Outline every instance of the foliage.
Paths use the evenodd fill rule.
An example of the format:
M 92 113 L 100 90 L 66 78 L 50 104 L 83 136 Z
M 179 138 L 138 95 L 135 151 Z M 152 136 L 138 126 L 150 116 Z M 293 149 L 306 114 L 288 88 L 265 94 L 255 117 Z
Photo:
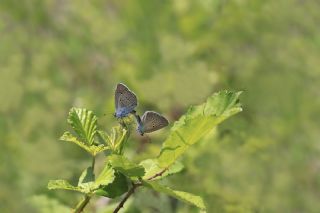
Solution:
M 166 168 L 175 162 L 190 146 L 199 141 L 200 138 L 209 133 L 212 129 L 214 127 L 227 118 L 241 111 L 240 105 L 236 103 L 241 92 L 235 93 L 225 91 L 216 94 L 209 98 L 205 104 L 195 107 L 191 107 L 186 115 L 183 116 L 172 128 L 172 130 L 168 138 L 164 143 L 158 158 L 159 164 L 161 167 Z
M 201 197 L 193 195 L 192 194 L 180 191 L 176 191 L 169 188 L 170 187 L 163 186 L 155 182 L 145 181 L 143 181 L 143 185 L 152 189 L 158 192 L 165 193 L 178 199 L 196 206 L 202 210 L 206 210 L 206 208 L 204 202 Z
M 106 145 L 102 144 L 98 145 L 94 144 L 94 138 L 97 132 L 97 118 L 93 113 L 92 111 L 89 111 L 85 109 L 73 108 L 72 108 L 69 113 L 68 122 L 72 127 L 74 131 L 78 136 L 78 138 L 74 136 L 69 132 L 65 132 L 61 137 L 60 139 L 64 141 L 71 142 L 75 143 L 88 152 L 93 156 L 97 155 L 99 153 L 109 148 Z
M 79 137 L 73 136 L 68 132 L 61 138 L 68 142 L 71 141 L 91 154 L 93 158 L 92 166 L 84 170 L 79 178 L 78 185 L 73 187 L 67 180 L 51 180 L 48 184 L 48 189 L 62 189 L 82 192 L 85 196 L 73 211 L 81 213 L 93 195 L 103 196 L 113 198 L 121 195 L 127 191 L 127 194 L 115 210 L 115 213 L 121 208 L 137 187 L 145 186 L 158 192 L 162 192 L 180 200 L 193 205 L 205 211 L 206 209 L 204 202 L 201 197 L 185 192 L 174 190 L 157 182 L 157 180 L 181 171 L 183 167 L 177 160 L 181 155 L 201 138 L 207 134 L 221 122 L 231 116 L 241 111 L 241 107 L 238 102 L 240 93 L 224 91 L 215 94 L 211 97 L 202 105 L 190 108 L 188 112 L 175 123 L 168 138 L 164 143 L 159 155 L 156 159 L 146 159 L 139 164 L 137 164 L 128 159 L 118 148 L 123 147 L 127 140 L 130 132 L 128 125 L 122 124 L 118 127 L 114 127 L 111 136 L 105 132 L 99 130 L 99 134 L 105 143 L 99 145 L 95 138 L 97 131 L 97 117 L 90 111 L 86 109 L 72 108 L 69 114 L 68 122 Z M 96 179 L 94 173 L 95 157 L 98 152 L 92 151 L 101 145 L 112 152 L 107 154 L 105 165 Z M 132 183 L 132 188 L 128 189 L 127 179 Z
M 64 212 L 61 206 L 74 206 L 78 194 L 49 190 L 44 187 L 52 177 L 68 180 L 71 185 L 76 186 L 81 172 L 88 167 L 88 152 L 71 143 L 62 145 L 57 139 L 66 130 L 67 122 L 62 122 L 71 107 L 92 109 L 99 118 L 97 123 L 111 135 L 115 121 L 112 116 L 114 99 L 113 94 L 114 85 L 121 80 L 139 95 L 139 105 L 141 110 L 153 109 L 164 112 L 169 121 L 177 120 L 187 107 L 202 102 L 213 92 L 230 88 L 245 91 L 242 102 L 246 110 L 232 119 L 225 121 L 181 156 L 179 160 L 185 167 L 181 173 L 166 177 L 162 183 L 173 188 L 199 195 L 206 201 L 208 212 L 218 213 L 243 212 L 318 212 L 320 208 L 319 137 L 320 109 L 319 89 L 320 81 L 319 14 L 320 6 L 318 1 L 271 0 L 267 1 L 245 0 L 232 1 L 218 0 L 175 0 L 151 1 L 147 0 L 125 1 L 104 0 L 74 1 L 30 0 L 26 1 L 2 0 L 0 6 L 0 189 L 0 213 Z M 179 202 L 164 194 L 156 194 L 147 189 L 138 191 L 127 201 L 126 212 L 199 212 L 196 208 Z M 158 156 L 163 142 L 169 134 L 167 128 L 153 135 L 150 139 L 133 134 L 123 150 L 128 158 L 137 164 L 144 160 Z M 108 207 L 104 208 L 108 200 L 101 198 L 89 202 L 88 212 L 111 212 L 118 203 L 108 203 Z M 144 175 L 146 179 L 161 171 L 157 163 L 149 163 L 154 169 Z M 104 168 L 99 158 L 104 154 L 99 153 L 95 173 Z M 118 180 L 116 171 L 114 183 Z M 97 138 L 104 144 L 98 133 Z M 75 136 L 75 132 L 70 128 L 70 132 Z

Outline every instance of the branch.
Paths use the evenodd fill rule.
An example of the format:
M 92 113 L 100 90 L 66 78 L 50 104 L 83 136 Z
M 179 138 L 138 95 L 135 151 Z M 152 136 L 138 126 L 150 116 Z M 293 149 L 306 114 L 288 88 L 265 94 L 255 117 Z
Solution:
M 130 189 L 122 200 L 118 205 L 114 211 L 112 212 L 114 213 L 118 213 L 120 209 L 124 206 L 125 203 L 131 195 L 135 192 L 136 188 L 142 185 L 141 183 L 135 184 L 134 182 L 133 185 L 131 189 Z
M 118 213 L 120 209 L 124 206 L 125 203 L 131 195 L 135 192 L 136 188 L 142 185 L 142 183 L 133 183 L 133 185 L 131 189 L 130 189 L 122 200 L 118 205 L 114 211 L 112 212 L 114 213 Z M 146 180 L 152 180 L 156 178 L 157 177 L 162 176 L 162 175 L 166 170 L 167 172 L 167 168 L 164 169 L 160 172 L 149 178 Z
M 158 177 L 163 175 L 163 173 L 167 171 L 167 168 L 164 169 L 160 172 L 147 179 L 148 180 L 152 180 Z

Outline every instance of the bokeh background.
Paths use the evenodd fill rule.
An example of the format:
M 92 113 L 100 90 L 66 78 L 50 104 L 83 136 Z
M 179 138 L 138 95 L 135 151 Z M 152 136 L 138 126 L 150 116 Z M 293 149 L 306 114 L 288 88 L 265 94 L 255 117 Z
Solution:
M 117 123 L 112 117 L 114 88 L 117 82 L 126 83 L 139 97 L 139 113 L 147 109 L 154 109 L 166 115 L 172 123 L 191 105 L 203 102 L 211 94 L 222 89 L 243 90 L 242 100 L 244 111 L 228 120 L 219 127 L 216 134 L 206 138 L 187 153 L 181 160 L 187 166 L 181 174 L 169 178 L 165 183 L 177 189 L 191 192 L 203 196 L 210 212 L 280 212 L 284 213 L 319 212 L 320 208 L 320 124 L 320 3 L 316 0 L 165 0 L 160 1 L 144 0 L 129 1 L 103 0 L 78 1 L 64 0 L 1 0 L 0 11 L 0 212 L 69 212 L 67 206 L 74 206 L 81 196 L 76 193 L 47 191 L 46 185 L 49 179 L 65 178 L 75 183 L 83 168 L 90 164 L 90 159 L 86 153 L 74 145 L 58 141 L 64 130 L 69 128 L 66 121 L 67 113 L 72 106 L 84 107 L 95 111 L 99 118 L 99 125 L 106 130 Z M 165 196 L 140 189 L 128 203 L 127 212 L 198 212 L 194 208 Z M 126 152 L 137 161 L 156 155 L 163 140 L 168 132 L 168 128 L 150 136 L 151 143 L 146 139 L 134 135 Z M 108 212 L 108 200 L 94 199 L 86 212 Z

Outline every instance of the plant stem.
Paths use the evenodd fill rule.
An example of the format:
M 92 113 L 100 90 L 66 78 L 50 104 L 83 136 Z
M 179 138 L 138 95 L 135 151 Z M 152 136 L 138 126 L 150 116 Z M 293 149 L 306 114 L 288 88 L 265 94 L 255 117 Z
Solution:
M 130 189 L 122 200 L 118 205 L 114 211 L 112 212 L 114 213 L 118 213 L 120 209 L 124 206 L 125 203 L 131 195 L 135 192 L 136 188 L 142 185 L 141 183 L 135 184 L 134 182 L 133 185 L 131 189 Z
M 85 196 L 77 205 L 74 211 L 74 213 L 81 213 L 87 205 L 89 202 L 91 198 L 91 196 L 87 195 L 85 195 Z
M 90 201 L 91 197 L 90 195 L 86 194 L 82 200 L 78 203 L 74 211 L 74 213 L 81 213 Z M 92 171 L 94 174 L 95 160 L 95 156 L 93 156 L 92 160 L 91 169 L 92 167 Z
M 95 156 L 93 156 L 92 161 L 92 166 L 91 164 L 92 170 L 94 173 L 95 161 Z

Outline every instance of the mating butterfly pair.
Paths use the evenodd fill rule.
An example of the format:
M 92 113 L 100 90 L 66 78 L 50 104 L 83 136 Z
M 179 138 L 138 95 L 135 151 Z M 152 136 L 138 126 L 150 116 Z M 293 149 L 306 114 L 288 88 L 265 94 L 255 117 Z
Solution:
M 137 131 L 142 135 L 144 135 L 144 133 L 149 133 L 160 129 L 167 126 L 169 123 L 167 119 L 163 116 L 156 112 L 152 111 L 147 111 L 143 114 L 141 118 L 140 117 L 140 116 L 136 114 L 135 108 L 137 107 L 137 98 L 135 94 L 125 85 L 121 83 L 119 83 L 116 88 L 115 93 L 115 105 L 116 109 L 115 114 L 114 114 L 116 118 L 122 118 L 128 116 L 130 113 L 134 115 L 137 121 L 138 125 Z

